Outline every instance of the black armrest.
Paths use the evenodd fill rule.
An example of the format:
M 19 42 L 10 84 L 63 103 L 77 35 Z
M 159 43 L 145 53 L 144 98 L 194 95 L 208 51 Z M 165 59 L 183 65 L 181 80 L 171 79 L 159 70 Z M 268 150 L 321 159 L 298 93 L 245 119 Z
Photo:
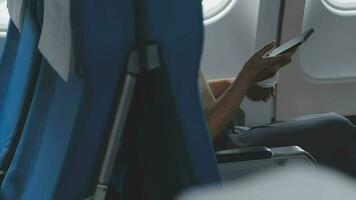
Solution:
M 255 160 L 267 159 L 271 159 L 273 155 L 272 151 L 269 148 L 265 147 L 244 147 L 240 148 L 227 150 L 219 151 L 216 154 L 218 162 L 219 163 L 224 163 L 237 162 Z
M 288 146 L 290 147 L 285 147 L 273 148 L 271 149 L 273 153 L 273 157 L 280 158 L 287 158 L 291 156 L 298 157 L 303 157 L 307 159 L 311 162 L 315 163 L 317 162 L 315 158 L 310 154 L 298 146 Z
M 315 159 L 307 152 L 297 146 L 288 146 L 286 147 L 269 148 L 263 147 L 249 147 L 239 148 L 228 150 L 219 151 L 216 153 L 220 175 L 223 181 L 231 180 L 242 177 L 262 170 L 269 169 L 277 169 L 295 165 L 312 165 L 316 163 Z

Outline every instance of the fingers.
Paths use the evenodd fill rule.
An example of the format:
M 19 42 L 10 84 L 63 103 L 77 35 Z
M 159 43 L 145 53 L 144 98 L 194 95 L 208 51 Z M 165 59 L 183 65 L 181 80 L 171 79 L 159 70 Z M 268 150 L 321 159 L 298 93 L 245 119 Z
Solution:
M 268 101 L 271 97 L 271 88 L 264 88 L 257 85 L 253 85 L 248 92 L 247 95 L 248 98 L 253 101 Z
M 295 53 L 298 49 L 298 47 L 295 47 L 291 49 L 286 53 L 292 54 L 291 55 L 295 54 Z
M 276 90 L 274 86 L 272 89 L 271 87 L 271 93 L 272 97 L 276 97 Z
M 291 57 L 296 53 L 297 49 L 298 48 L 295 48 L 291 50 L 284 54 L 282 54 L 290 57 Z
M 282 63 L 289 62 L 287 61 L 291 60 L 291 56 L 288 54 L 285 54 L 281 55 L 273 57 L 269 57 L 264 59 L 267 65 L 271 66 L 276 65 Z
M 274 87 L 272 87 L 271 89 L 270 87 L 270 92 L 268 96 L 266 96 L 263 100 L 263 102 L 268 102 L 269 100 L 270 99 L 274 97 L 276 97 L 276 91 Z
M 274 68 L 271 68 L 265 71 L 265 76 L 261 81 L 274 77 L 276 73 L 277 71 L 279 71 Z
M 295 53 L 297 51 L 297 47 L 295 48 L 294 48 L 290 51 L 282 55 L 281 56 L 280 63 L 278 63 L 278 66 L 276 68 L 277 71 L 282 68 L 286 66 L 292 62 L 292 57 Z
M 273 96 L 269 95 L 262 100 L 264 102 L 268 102 L 272 97 Z
M 263 103 L 264 101 L 265 103 L 269 101 L 268 100 L 272 97 L 269 96 L 269 97 L 263 99 Z
M 294 55 L 298 48 L 296 47 L 293 48 L 289 51 L 283 54 L 273 57 L 271 57 L 265 58 L 265 62 L 267 62 L 267 64 L 273 65 L 283 63 L 288 63 L 290 62 L 293 55 Z
M 276 43 L 277 42 L 273 41 L 269 43 L 263 47 L 258 51 L 257 52 L 255 55 L 259 57 L 262 57 L 271 50 L 275 47 Z
M 290 58 L 288 59 L 287 59 L 279 63 L 273 67 L 273 71 L 276 72 L 280 70 L 282 68 L 286 66 L 292 62 L 292 59 Z

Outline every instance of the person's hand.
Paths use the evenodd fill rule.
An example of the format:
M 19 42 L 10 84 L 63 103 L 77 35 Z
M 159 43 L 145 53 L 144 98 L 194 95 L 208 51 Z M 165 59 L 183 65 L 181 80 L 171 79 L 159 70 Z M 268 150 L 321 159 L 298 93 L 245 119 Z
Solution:
M 248 93 L 247 92 L 247 96 L 250 100 L 255 101 L 262 101 L 267 102 L 271 97 L 275 97 L 276 93 L 276 92 L 274 87 L 268 88 L 264 88 L 256 85 L 252 85 Z
M 296 49 L 294 49 L 284 54 L 278 56 L 272 57 L 266 57 L 266 54 L 275 47 L 275 42 L 271 42 L 259 50 L 253 55 L 248 59 L 238 77 L 241 81 L 242 80 L 251 86 L 255 83 L 261 81 L 265 80 L 273 76 L 278 71 L 283 67 L 289 64 L 294 53 L 295 53 Z

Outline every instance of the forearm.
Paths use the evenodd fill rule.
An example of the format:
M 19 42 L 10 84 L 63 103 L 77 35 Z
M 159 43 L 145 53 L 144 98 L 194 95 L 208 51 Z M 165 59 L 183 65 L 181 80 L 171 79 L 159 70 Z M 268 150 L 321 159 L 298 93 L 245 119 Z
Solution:
M 227 78 L 229 79 L 221 79 L 209 80 L 209 86 L 215 98 L 219 98 L 231 85 L 234 81 L 236 79 L 232 78 Z
M 218 98 L 216 103 L 206 108 L 205 109 L 205 113 L 211 135 L 213 139 L 217 138 L 222 131 L 226 128 L 236 115 L 239 109 L 240 105 L 247 93 L 251 85 L 249 81 L 244 80 L 238 77 L 223 94 Z

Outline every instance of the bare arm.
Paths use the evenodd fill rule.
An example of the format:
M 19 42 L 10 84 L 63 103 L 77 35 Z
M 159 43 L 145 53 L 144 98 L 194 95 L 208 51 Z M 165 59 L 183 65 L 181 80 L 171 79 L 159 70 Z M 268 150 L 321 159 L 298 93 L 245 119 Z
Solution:
M 215 104 L 212 105 L 205 108 L 205 113 L 211 135 L 213 139 L 216 139 L 220 134 L 228 125 L 233 119 L 239 108 L 242 101 L 254 83 L 268 78 L 273 76 L 279 69 L 291 62 L 291 57 L 295 51 L 290 52 L 280 56 L 269 58 L 264 57 L 265 54 L 274 47 L 274 43 L 270 43 L 257 52 L 247 61 L 242 70 L 236 79 L 225 91 L 222 95 L 220 95 Z M 218 94 L 216 90 L 213 95 Z
M 232 120 L 238 111 L 241 103 L 248 91 L 250 87 L 250 83 L 238 77 L 225 91 L 217 100 L 215 104 L 205 108 L 205 113 L 207 121 L 208 126 L 211 134 L 214 139 L 218 137 L 221 132 L 225 129 Z
M 235 79 L 236 78 L 228 78 L 226 79 L 218 79 L 210 80 L 208 81 L 210 89 L 211 89 L 214 96 L 217 99 L 232 85 Z
M 259 86 L 255 85 L 252 85 L 249 90 L 247 94 L 246 94 L 249 99 L 253 101 L 262 101 L 267 102 L 271 97 L 275 97 L 276 93 L 275 88 L 263 88 Z M 220 98 L 223 93 L 235 82 L 235 78 L 229 78 L 225 79 L 220 79 L 208 80 L 209 86 L 213 94 L 216 99 Z

